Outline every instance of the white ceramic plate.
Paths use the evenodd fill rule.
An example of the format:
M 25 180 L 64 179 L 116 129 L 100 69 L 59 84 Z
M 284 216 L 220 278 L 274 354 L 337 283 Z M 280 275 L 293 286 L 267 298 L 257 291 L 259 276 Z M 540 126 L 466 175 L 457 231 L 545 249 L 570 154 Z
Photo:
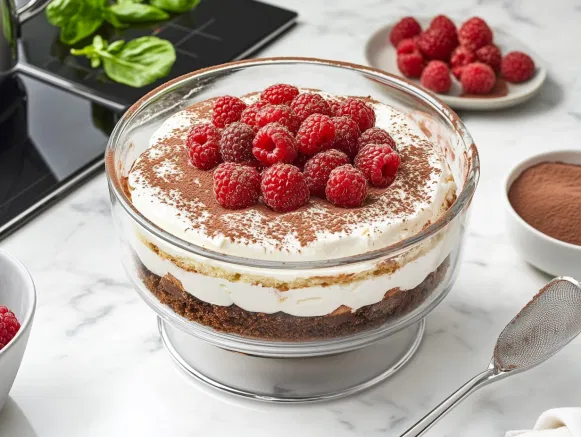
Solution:
M 461 97 L 462 90 L 460 83 L 452 76 L 453 83 L 452 88 L 448 94 L 436 94 L 439 98 L 454 109 L 492 110 L 514 106 L 531 98 L 541 87 L 547 76 L 547 72 L 543 62 L 530 48 L 500 29 L 493 29 L 494 35 L 494 42 L 500 49 L 503 54 L 516 50 L 525 52 L 533 58 L 536 68 L 534 76 L 527 82 L 520 84 L 513 84 L 507 83 L 508 89 L 508 94 L 501 97 Z M 395 23 L 392 23 L 383 27 L 374 33 L 368 41 L 365 48 L 366 59 L 370 66 L 398 76 L 402 76 L 397 66 L 397 52 L 389 40 L 389 35 Z M 423 29 L 427 28 L 431 19 L 418 19 Z M 420 86 L 419 79 L 407 79 Z M 458 28 L 462 23 L 456 23 Z

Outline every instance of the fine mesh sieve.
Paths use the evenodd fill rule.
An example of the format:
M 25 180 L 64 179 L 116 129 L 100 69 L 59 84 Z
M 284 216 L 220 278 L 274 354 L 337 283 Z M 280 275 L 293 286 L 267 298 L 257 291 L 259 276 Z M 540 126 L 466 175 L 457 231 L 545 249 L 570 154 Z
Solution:
M 497 339 L 492 361 L 487 370 L 472 379 L 401 436 L 404 437 L 416 437 L 422 435 L 441 418 L 460 402 L 477 389 L 487 384 L 517 372 L 526 370 L 543 362 L 559 351 L 581 333 L 581 286 L 577 280 L 565 277 L 559 277 L 554 279 L 541 289 L 505 328 Z

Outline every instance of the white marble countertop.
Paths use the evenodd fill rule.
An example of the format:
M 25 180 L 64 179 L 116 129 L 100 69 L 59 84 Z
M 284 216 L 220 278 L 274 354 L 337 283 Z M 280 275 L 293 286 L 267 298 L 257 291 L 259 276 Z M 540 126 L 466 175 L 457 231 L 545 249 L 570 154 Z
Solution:
M 451 295 L 428 317 L 428 331 L 418 354 L 399 374 L 376 388 L 344 400 L 305 406 L 274 406 L 221 396 L 188 380 L 173 364 L 160 342 L 153 312 L 136 296 L 119 264 L 104 175 L 97 177 L 2 243 L 1 247 L 22 259 L 35 277 L 39 295 L 37 314 L 26 355 L 5 410 L 0 413 L 0 437 L 154 436 L 323 436 L 376 436 L 399 435 L 440 400 L 486 366 L 498 332 L 548 278 L 524 263 L 513 251 L 506 238 L 501 199 L 501 182 L 510 165 L 523 156 L 546 149 L 581 146 L 581 69 L 575 41 L 581 40 L 581 3 L 575 0 L 540 1 L 482 0 L 435 2 L 420 0 L 268 0 L 300 12 L 300 23 L 290 32 L 265 50 L 262 55 L 294 55 L 324 57 L 363 63 L 363 45 L 371 33 L 386 22 L 404 14 L 432 15 L 443 12 L 460 19 L 475 15 L 483 16 L 494 26 L 508 28 L 516 37 L 530 42 L 549 67 L 550 78 L 537 98 L 520 107 L 492 113 L 461 113 L 481 152 L 482 176 L 475 200 L 460 274 Z M 542 411 L 557 406 L 580 406 L 581 346 L 579 339 L 545 365 L 482 390 L 460 406 L 434 428 L 429 435 L 475 437 L 504 435 L 505 430 L 530 427 Z

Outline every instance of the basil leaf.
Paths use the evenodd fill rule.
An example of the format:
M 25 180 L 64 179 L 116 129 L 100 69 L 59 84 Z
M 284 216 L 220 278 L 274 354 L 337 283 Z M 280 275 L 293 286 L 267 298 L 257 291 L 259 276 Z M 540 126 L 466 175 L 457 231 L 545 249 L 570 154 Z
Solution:
M 145 4 L 125 2 L 109 6 L 108 9 L 122 22 L 135 23 L 157 21 L 165 20 L 169 18 L 169 14 L 161 9 L 157 8 L 157 7 Z
M 118 52 L 122 48 L 125 43 L 125 41 L 123 40 L 117 40 L 108 46 L 107 51 L 110 53 L 114 53 Z
M 120 20 L 110 8 L 106 8 L 103 12 L 104 18 L 107 22 L 114 26 L 115 28 L 120 29 L 129 27 L 129 25 L 122 22 Z
M 71 45 L 87 37 L 96 31 L 102 24 L 104 20 L 102 12 L 106 5 L 107 0 L 54 0 L 46 7 L 46 15 L 49 22 L 61 29 L 60 36 L 61 41 L 66 44 Z
M 150 3 L 154 6 L 167 11 L 175 13 L 183 13 L 188 11 L 194 8 L 199 4 L 201 0 L 151 0 Z

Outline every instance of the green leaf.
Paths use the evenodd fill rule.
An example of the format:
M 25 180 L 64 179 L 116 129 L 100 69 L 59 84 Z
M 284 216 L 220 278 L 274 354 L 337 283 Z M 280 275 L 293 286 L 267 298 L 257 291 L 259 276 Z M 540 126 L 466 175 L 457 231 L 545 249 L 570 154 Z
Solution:
M 183 13 L 188 11 L 192 9 L 198 5 L 201 0 L 150 0 L 151 5 L 164 10 L 175 13 Z
M 104 18 L 107 22 L 114 26 L 115 28 L 120 29 L 129 27 L 129 25 L 122 22 L 121 21 L 113 12 L 110 8 L 106 8 L 103 12 Z
M 161 9 L 150 5 L 137 3 L 131 3 L 128 2 L 111 5 L 108 9 L 122 22 L 134 23 L 158 21 L 169 19 L 169 14 Z
M 53 0 L 46 9 L 46 15 L 50 23 L 61 29 L 60 38 L 63 43 L 71 45 L 89 36 L 97 30 L 102 24 L 104 20 L 103 13 L 107 0 Z
M 117 40 L 109 45 L 107 49 L 108 52 L 113 54 L 116 53 L 121 50 L 126 41 L 123 40 Z

